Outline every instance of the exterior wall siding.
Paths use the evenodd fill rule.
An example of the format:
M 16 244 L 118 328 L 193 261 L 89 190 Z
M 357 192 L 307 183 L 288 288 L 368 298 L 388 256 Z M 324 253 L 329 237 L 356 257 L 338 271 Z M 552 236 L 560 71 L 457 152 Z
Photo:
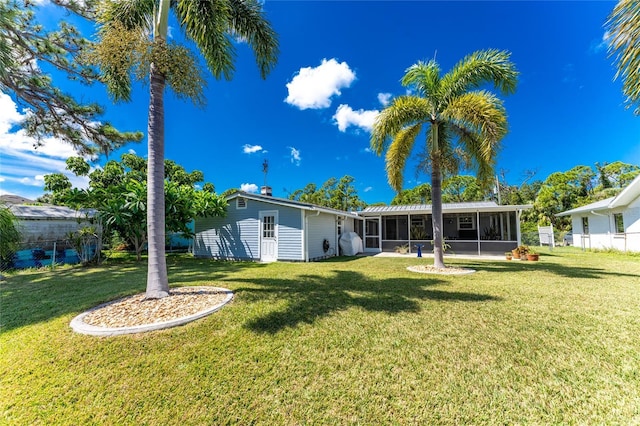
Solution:
M 230 200 L 226 217 L 198 218 L 195 224 L 194 257 L 211 257 L 217 259 L 260 261 L 260 232 L 259 211 L 278 210 L 278 225 L 277 229 L 278 249 L 278 260 L 304 260 L 301 241 L 302 235 L 300 210 L 284 206 L 279 206 L 254 200 L 246 199 L 246 208 L 242 209 L 237 208 L 236 200 Z
M 308 254 L 309 260 L 314 260 L 336 255 L 336 220 L 335 216 L 328 214 L 322 213 L 316 216 L 315 214 L 307 215 L 307 227 L 308 249 Z M 330 243 L 330 249 L 325 253 L 323 249 L 323 242 L 326 238 Z
M 257 217 L 247 217 L 244 210 L 235 211 L 230 207 L 226 218 L 200 218 L 195 221 L 194 256 L 199 257 L 209 257 L 217 259 L 236 260 L 259 260 L 259 221 Z
M 628 208 L 623 210 L 615 210 L 599 215 L 595 215 L 591 213 L 584 213 L 576 215 L 572 215 L 572 226 L 574 238 L 573 246 L 585 249 L 613 249 L 623 251 L 640 251 L 640 206 Z M 625 229 L 625 233 L 619 234 L 615 232 L 615 225 L 613 215 L 617 213 L 622 213 Z M 583 234 L 582 217 L 587 217 L 589 224 L 589 235 Z
M 304 260 L 304 255 L 301 242 L 302 240 L 302 220 L 300 210 L 295 208 L 283 206 L 275 206 L 264 203 L 264 209 L 278 210 L 279 219 L 277 240 L 278 238 L 278 260 L 287 260 L 300 261 Z
M 633 205 L 625 213 L 623 217 L 626 229 L 626 244 L 627 250 L 640 252 L 640 199 L 639 197 Z

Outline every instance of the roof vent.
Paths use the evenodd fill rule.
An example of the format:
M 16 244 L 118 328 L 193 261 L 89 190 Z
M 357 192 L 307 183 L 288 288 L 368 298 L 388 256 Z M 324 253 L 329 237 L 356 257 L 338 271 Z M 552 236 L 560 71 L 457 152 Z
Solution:
M 268 196 L 272 196 L 272 188 L 269 186 L 262 186 L 261 189 L 261 195 Z

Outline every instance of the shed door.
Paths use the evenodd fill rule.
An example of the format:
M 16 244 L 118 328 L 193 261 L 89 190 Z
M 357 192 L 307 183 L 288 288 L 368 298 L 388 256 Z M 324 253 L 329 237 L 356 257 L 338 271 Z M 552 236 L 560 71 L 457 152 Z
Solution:
M 278 211 L 262 211 L 259 213 L 260 223 L 260 260 L 263 262 L 272 262 L 277 260 L 278 254 L 278 241 L 277 237 L 278 223 Z

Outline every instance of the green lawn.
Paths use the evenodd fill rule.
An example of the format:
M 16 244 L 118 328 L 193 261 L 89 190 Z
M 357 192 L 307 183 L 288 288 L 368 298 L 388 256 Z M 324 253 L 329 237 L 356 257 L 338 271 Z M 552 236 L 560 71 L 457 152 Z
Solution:
M 374 258 L 340 259 L 316 263 L 226 263 L 170 256 L 170 282 L 176 286 L 209 284 L 233 289 L 236 299 L 213 315 L 181 327 L 144 334 L 101 338 L 73 333 L 68 324 L 74 316 L 102 302 L 143 291 L 147 268 L 134 262 L 113 261 L 100 267 L 33 271 L 12 274 L 0 286 L 0 424 L 84 425 L 93 424 L 169 425 L 234 424 L 636 424 L 640 423 L 640 257 L 557 249 L 551 254 L 543 249 L 540 263 L 451 259 L 450 265 L 475 268 L 478 272 L 464 276 L 438 276 L 410 273 L 405 267 L 433 261 L 427 258 Z

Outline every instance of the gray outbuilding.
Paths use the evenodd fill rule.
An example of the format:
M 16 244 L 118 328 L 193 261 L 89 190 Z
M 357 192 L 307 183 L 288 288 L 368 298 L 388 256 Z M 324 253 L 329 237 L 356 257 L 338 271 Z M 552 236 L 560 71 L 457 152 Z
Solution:
M 312 261 L 339 255 L 338 244 L 341 233 L 362 229 L 362 219 L 356 214 L 292 200 L 238 191 L 227 197 L 228 206 L 226 217 L 199 218 L 195 220 L 194 256 L 230 260 L 248 260 L 266 262 L 281 261 Z

